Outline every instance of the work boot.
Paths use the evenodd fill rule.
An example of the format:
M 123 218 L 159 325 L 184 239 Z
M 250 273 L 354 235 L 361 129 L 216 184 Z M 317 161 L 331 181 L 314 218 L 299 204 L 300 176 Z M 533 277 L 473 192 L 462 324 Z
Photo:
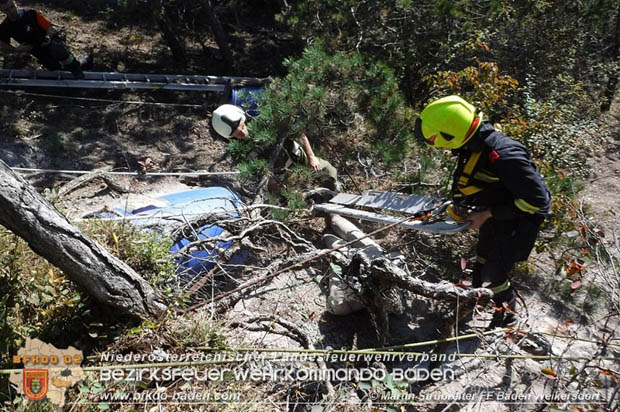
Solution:
M 495 311 L 488 329 L 493 330 L 491 329 L 513 326 L 517 323 L 516 308 L 517 308 L 516 297 L 512 285 L 510 288 L 500 293 L 496 294 L 493 298 L 495 302 Z M 503 304 L 507 303 L 508 308 Z
M 67 67 L 71 72 L 76 79 L 82 79 L 84 78 L 84 74 L 82 70 L 80 62 L 76 59 L 74 59 Z
M 508 313 L 502 308 L 504 310 L 496 310 L 488 327 L 489 331 L 498 328 L 510 327 L 515 325 L 518 321 L 517 317 L 512 313 Z
M 89 53 L 79 56 L 77 59 L 79 62 L 82 70 L 86 70 L 87 71 L 92 70 L 94 62 L 94 56 L 92 52 L 89 52 Z

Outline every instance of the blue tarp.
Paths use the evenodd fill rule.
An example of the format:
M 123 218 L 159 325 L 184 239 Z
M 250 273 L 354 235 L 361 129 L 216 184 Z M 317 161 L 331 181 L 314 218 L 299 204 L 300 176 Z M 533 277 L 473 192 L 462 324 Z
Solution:
M 146 204 L 130 211 L 119 209 L 89 213 L 83 218 L 96 217 L 103 219 L 124 217 L 133 224 L 137 226 L 152 226 L 156 224 L 160 226 L 177 225 L 181 222 L 212 213 L 225 213 L 232 217 L 238 217 L 238 209 L 242 206 L 242 202 L 236 194 L 224 187 L 207 187 L 170 194 L 156 198 L 153 204 Z M 214 267 L 216 254 L 215 250 L 195 250 L 189 255 L 176 258 L 177 272 L 183 279 L 188 280 L 200 274 L 204 274 Z M 216 225 L 206 225 L 196 229 L 197 239 L 182 238 L 171 247 L 170 252 L 174 254 L 193 241 L 216 237 L 222 233 L 223 229 Z M 247 256 L 247 251 L 242 251 L 233 257 L 229 263 L 234 264 L 242 263 Z M 232 242 L 217 242 L 216 247 L 220 249 L 229 249 Z

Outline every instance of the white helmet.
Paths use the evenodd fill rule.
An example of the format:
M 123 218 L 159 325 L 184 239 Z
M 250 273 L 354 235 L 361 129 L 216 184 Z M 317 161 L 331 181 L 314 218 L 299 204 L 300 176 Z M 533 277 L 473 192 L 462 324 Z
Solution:
M 225 104 L 218 107 L 212 114 L 212 125 L 217 133 L 224 137 L 231 137 L 233 133 L 242 122 L 245 122 L 246 118 L 245 113 L 240 107 L 229 104 Z

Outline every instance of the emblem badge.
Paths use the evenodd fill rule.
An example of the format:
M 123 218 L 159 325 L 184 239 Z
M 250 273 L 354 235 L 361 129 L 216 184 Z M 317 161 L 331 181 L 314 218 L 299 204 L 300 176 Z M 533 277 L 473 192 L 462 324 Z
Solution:
M 23 369 L 23 386 L 25 395 L 32 400 L 40 400 L 44 398 L 48 391 L 48 369 Z

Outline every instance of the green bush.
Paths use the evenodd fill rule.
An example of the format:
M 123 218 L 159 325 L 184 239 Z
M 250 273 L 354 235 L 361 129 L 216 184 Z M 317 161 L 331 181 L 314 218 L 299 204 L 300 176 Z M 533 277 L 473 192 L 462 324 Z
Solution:
M 156 231 L 143 231 L 125 222 L 106 222 L 94 220 L 91 222 L 87 222 L 84 227 L 85 231 L 96 239 L 116 256 L 125 262 L 140 274 L 154 286 L 163 287 L 166 283 L 174 278 L 175 266 L 169 254 L 172 243 L 171 239 L 162 236 Z
M 427 100 L 430 94 L 422 79 L 442 71 L 459 71 L 472 66 L 478 61 L 495 62 L 512 77 L 522 83 L 529 77 L 537 81 L 536 98 L 547 99 L 567 85 L 566 79 L 571 79 L 570 84 L 580 84 L 591 95 L 588 106 L 598 110 L 602 94 L 609 80 L 617 75 L 616 28 L 618 24 L 618 3 L 610 0 L 574 2 L 541 0 L 504 2 L 495 0 L 435 0 L 424 2 L 400 1 L 303 0 L 296 3 L 287 15 L 286 21 L 300 36 L 323 40 L 329 50 L 355 50 L 366 56 L 386 62 L 397 74 L 401 88 L 411 104 L 416 105 Z
M 230 142 L 229 150 L 235 157 L 243 158 L 254 149 L 268 158 L 270 148 L 286 139 L 296 139 L 302 132 L 307 135 L 315 152 L 320 152 L 337 167 L 348 159 L 355 159 L 359 152 L 372 153 L 381 158 L 387 167 L 397 165 L 411 150 L 414 115 L 399 92 L 397 79 L 391 69 L 379 62 L 367 62 L 358 52 L 328 54 L 321 43 L 317 42 L 307 47 L 299 59 L 290 59 L 285 62 L 288 73 L 287 77 L 274 79 L 263 97 L 260 107 L 260 114 L 248 125 L 249 137 L 243 141 Z M 264 174 L 266 161 L 245 160 L 238 167 L 244 176 Z M 296 170 L 291 175 L 298 179 L 302 176 Z
M 40 338 L 59 346 L 65 346 L 77 339 L 87 339 L 87 335 L 98 343 L 106 342 L 117 331 L 114 325 L 119 318 L 107 319 L 106 310 L 82 293 L 60 270 L 32 251 L 24 241 L 10 232 L 0 228 L 0 354 L 3 359 L 10 359 L 24 343 L 26 338 Z M 137 270 L 154 285 L 164 289 L 174 274 L 174 266 L 169 257 L 171 241 L 162 239 L 156 234 L 140 232 L 128 225 L 97 222 L 89 222 L 86 226 L 86 231 L 132 267 Z M 111 325 L 101 334 L 103 324 L 109 321 Z

